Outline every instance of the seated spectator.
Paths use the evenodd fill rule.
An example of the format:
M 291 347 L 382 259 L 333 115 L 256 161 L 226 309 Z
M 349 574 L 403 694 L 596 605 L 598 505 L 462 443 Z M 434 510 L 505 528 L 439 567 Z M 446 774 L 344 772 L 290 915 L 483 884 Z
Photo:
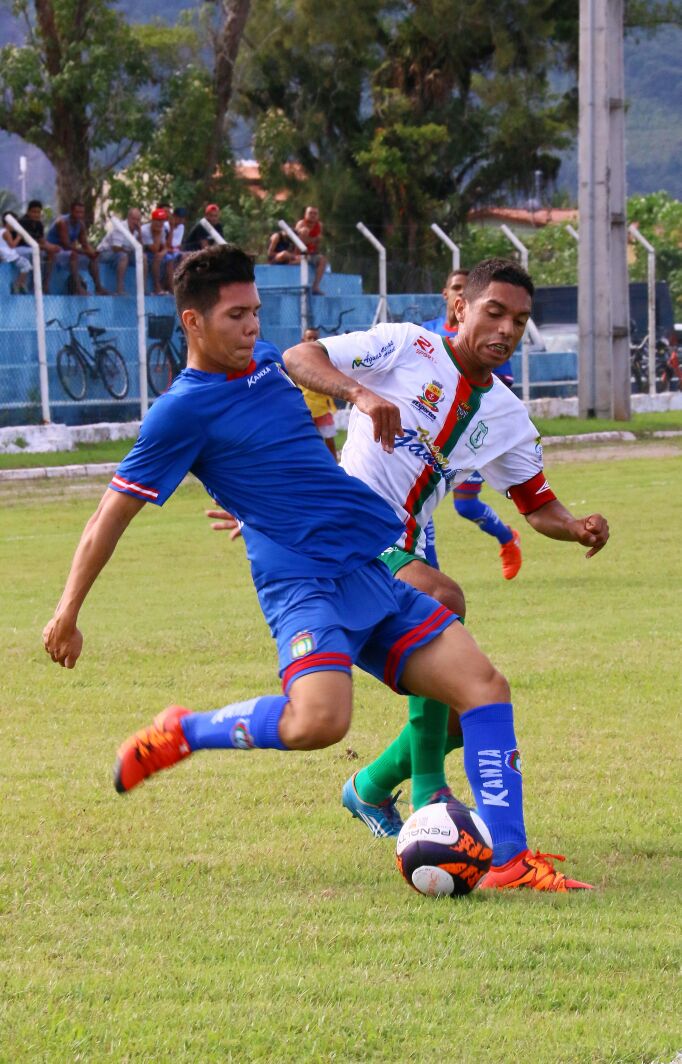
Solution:
M 203 249 L 216 243 L 215 239 L 208 232 L 201 222 L 198 222 L 190 232 L 184 245 L 184 250 L 189 252 Z M 220 208 L 215 204 L 208 204 L 205 209 L 204 213 L 204 217 L 217 232 L 220 236 L 224 238 L 223 228 L 220 222 Z
M 116 265 L 116 295 L 125 295 L 125 273 L 129 266 L 134 266 L 135 255 L 133 246 L 127 243 L 125 239 L 117 229 L 113 228 L 104 237 L 98 246 L 100 262 Z M 141 210 L 132 207 L 127 213 L 127 228 L 134 238 L 141 242 Z M 146 263 L 144 265 L 146 271 Z
M 61 249 L 56 256 L 56 262 L 58 266 L 70 269 L 71 277 L 71 293 L 78 295 L 88 294 L 84 284 L 79 271 L 80 266 L 87 266 L 95 286 L 95 292 L 101 296 L 109 293 L 101 286 L 98 261 L 99 252 L 89 244 L 85 222 L 85 208 L 82 202 L 73 200 L 68 214 L 61 215 L 54 222 L 47 235 L 48 241 L 59 245 Z
M 7 217 L 10 212 L 5 212 L 2 216 L 2 225 L 0 229 L 0 261 L 14 264 L 18 272 L 18 278 L 12 283 L 11 290 L 13 294 L 28 294 L 27 278 L 32 266 L 28 259 L 19 254 L 16 249 L 21 238 L 6 222 Z
M 335 442 L 336 430 L 334 415 L 336 408 L 335 402 L 330 396 L 300 387 L 305 402 L 313 418 L 314 424 L 334 458 L 337 462 L 338 460 Z M 314 328 L 306 329 L 302 338 L 302 342 L 316 342 L 319 338 L 319 330 Z
M 300 264 L 301 259 L 301 255 L 291 239 L 283 231 L 279 229 L 270 236 L 267 254 L 267 262 L 270 264 L 292 264 L 296 265 Z
M 319 218 L 319 210 L 315 207 L 309 206 L 305 209 L 303 218 L 296 223 L 295 230 L 306 245 L 308 260 L 315 270 L 311 293 L 315 295 L 325 295 L 319 286 L 327 266 L 327 260 L 320 250 L 323 232 L 323 228 Z
M 20 223 L 29 235 L 38 243 L 41 253 L 41 259 L 46 265 L 43 277 L 43 291 L 48 292 L 53 268 L 60 249 L 58 244 L 48 242 L 45 237 L 44 225 L 42 219 L 43 205 L 40 200 L 34 199 L 29 202 L 25 214 L 19 219 Z M 24 243 L 20 235 L 20 241 L 16 249 L 18 254 L 32 261 L 32 248 Z
M 152 211 L 150 221 L 141 226 L 141 238 L 151 272 L 153 291 L 154 295 L 172 294 L 172 265 L 168 258 L 170 250 L 169 240 L 170 228 L 167 211 L 161 208 L 157 208 Z

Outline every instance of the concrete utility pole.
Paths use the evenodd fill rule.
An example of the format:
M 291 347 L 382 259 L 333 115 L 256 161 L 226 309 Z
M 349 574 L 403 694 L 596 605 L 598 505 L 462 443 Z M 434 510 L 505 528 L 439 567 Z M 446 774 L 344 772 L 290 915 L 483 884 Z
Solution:
M 579 147 L 579 213 L 580 219 L 578 308 L 580 339 L 579 370 L 579 411 L 581 416 L 630 419 L 630 364 L 626 210 L 625 202 L 623 0 L 580 0 Z

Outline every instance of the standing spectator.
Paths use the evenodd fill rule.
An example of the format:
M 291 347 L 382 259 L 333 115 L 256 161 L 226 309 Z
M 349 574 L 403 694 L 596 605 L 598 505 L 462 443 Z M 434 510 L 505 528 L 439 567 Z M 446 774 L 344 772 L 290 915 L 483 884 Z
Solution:
M 301 259 L 301 255 L 291 239 L 283 231 L 279 229 L 271 235 L 268 246 L 267 257 L 268 264 L 291 264 L 296 265 L 300 264 Z
M 40 200 L 34 199 L 29 202 L 25 213 L 19 220 L 21 225 L 26 231 L 39 245 L 41 252 L 41 259 L 46 263 L 46 267 L 43 279 L 43 291 L 48 292 L 49 284 L 55 261 L 60 249 L 58 244 L 48 242 L 45 237 L 44 225 L 42 219 L 43 204 Z M 32 253 L 32 248 L 22 242 L 21 236 L 17 249 L 18 254 L 31 261 Z
M 336 428 L 334 417 L 336 406 L 334 400 L 327 395 L 313 391 L 308 388 L 299 386 L 306 404 L 312 416 L 315 426 L 327 447 L 337 462 L 338 460 L 335 442 Z M 302 342 L 314 342 L 319 340 L 319 329 L 309 328 L 304 331 Z
M 18 277 L 12 284 L 11 290 L 13 294 L 28 294 L 27 277 L 32 268 L 31 263 L 24 257 L 17 252 L 16 248 L 19 242 L 20 238 L 6 222 L 7 217 L 10 212 L 5 212 L 2 216 L 2 226 L 0 230 L 0 261 L 4 262 L 13 263 L 18 271 Z
M 319 209 L 313 206 L 307 206 L 304 212 L 303 218 L 296 223 L 295 230 L 306 245 L 308 261 L 316 269 L 311 290 L 312 295 L 325 295 L 320 288 L 320 282 L 327 266 L 327 258 L 320 252 L 323 232 L 323 228 L 319 216 Z
M 134 265 L 134 249 L 125 239 L 118 230 L 113 228 L 104 237 L 98 246 L 101 263 L 116 264 L 116 295 L 125 295 L 125 273 L 129 266 Z M 132 207 L 127 213 L 127 227 L 132 236 L 141 243 L 141 210 Z
M 184 246 L 184 251 L 194 251 L 201 250 L 216 243 L 214 239 L 209 233 L 200 221 L 193 228 L 189 234 Z M 214 204 L 208 204 L 205 209 L 204 213 L 204 217 L 217 232 L 220 236 L 224 238 L 223 228 L 220 219 L 220 209 L 218 205 Z
M 141 226 L 141 238 L 151 273 L 153 289 L 153 295 L 172 294 L 172 269 L 167 257 L 169 253 L 169 236 L 170 230 L 167 211 L 162 208 L 157 208 L 152 211 L 150 221 Z
M 69 212 L 58 217 L 47 234 L 48 241 L 58 244 L 61 249 L 56 258 L 57 265 L 69 269 L 71 274 L 71 294 L 80 295 L 88 294 L 79 271 L 80 266 L 87 266 L 95 286 L 95 292 L 99 295 L 109 294 L 101 285 L 99 272 L 98 251 L 89 243 L 85 223 L 85 207 L 81 201 L 72 201 Z

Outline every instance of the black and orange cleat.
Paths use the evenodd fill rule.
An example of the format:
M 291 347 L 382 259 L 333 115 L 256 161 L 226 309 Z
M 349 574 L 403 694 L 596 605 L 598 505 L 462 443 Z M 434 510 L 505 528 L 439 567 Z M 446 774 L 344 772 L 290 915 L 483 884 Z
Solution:
M 590 890 L 595 889 L 589 884 L 567 878 L 564 874 L 556 871 L 551 860 L 565 861 L 564 856 L 531 851 L 526 849 L 502 866 L 492 866 L 479 884 L 478 890 L 493 889 L 503 890 L 518 889 L 528 889 L 553 892 L 567 892 L 571 890 Z
M 114 786 L 120 794 L 126 793 L 143 782 L 149 776 L 163 769 L 170 767 L 186 757 L 192 752 L 186 739 L 180 721 L 191 712 L 183 706 L 171 705 L 156 716 L 152 725 L 139 730 L 123 742 L 117 752 L 117 760 L 114 769 Z
M 522 557 L 520 545 L 520 536 L 518 532 L 510 528 L 513 537 L 506 543 L 501 546 L 499 553 L 502 564 L 502 575 L 505 580 L 510 580 L 515 578 L 521 568 L 522 562 Z

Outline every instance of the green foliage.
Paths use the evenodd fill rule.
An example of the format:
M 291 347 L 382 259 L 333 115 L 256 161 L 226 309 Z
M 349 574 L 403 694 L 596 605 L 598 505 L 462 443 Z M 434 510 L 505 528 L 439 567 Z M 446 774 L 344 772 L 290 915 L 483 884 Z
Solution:
M 83 198 L 90 207 L 106 173 L 148 135 L 151 125 L 149 101 L 144 91 L 151 76 L 144 53 L 123 17 L 106 0 L 85 0 L 77 5 L 70 0 L 44 0 L 34 5 L 25 0 L 18 0 L 14 10 L 28 23 L 29 31 L 24 45 L 8 45 L 0 50 L 0 128 L 20 135 L 43 150 L 57 170 L 58 192 L 62 208 L 73 197 Z
M 682 202 L 671 197 L 667 192 L 661 191 L 649 195 L 631 197 L 628 203 L 628 218 L 630 222 L 637 224 L 642 234 L 656 250 L 657 280 L 668 280 L 674 300 L 676 321 L 682 319 Z M 630 248 L 635 261 L 631 268 L 631 279 L 647 280 L 647 257 L 645 249 L 634 240 Z

